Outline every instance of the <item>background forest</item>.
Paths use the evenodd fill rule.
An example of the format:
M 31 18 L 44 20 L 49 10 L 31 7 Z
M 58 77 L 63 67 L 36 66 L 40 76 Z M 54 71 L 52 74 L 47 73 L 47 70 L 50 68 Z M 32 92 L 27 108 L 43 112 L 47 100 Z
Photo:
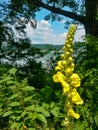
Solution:
M 81 116 L 79 120 L 73 119 L 72 122 L 72 130 L 98 130 L 98 31 L 98 3 L 96 0 L 92 0 L 87 4 L 88 0 L 82 0 L 77 5 L 75 0 L 65 0 L 61 1 L 55 0 L 36 0 L 35 2 L 32 0 L 24 0 L 18 1 L 12 0 L 7 3 L 0 3 L 0 130 L 65 130 L 63 125 L 63 121 L 67 114 L 64 111 L 64 106 L 66 99 L 62 94 L 62 87 L 58 84 L 53 82 L 53 76 L 55 72 L 54 68 L 57 62 L 60 58 L 60 55 L 62 51 L 62 46 L 52 46 L 46 45 L 43 49 L 42 47 L 36 48 L 38 47 L 32 45 L 24 30 L 28 22 L 31 22 L 31 27 L 36 29 L 36 21 L 32 21 L 31 19 L 36 19 L 35 12 L 41 10 L 41 8 L 45 8 L 51 11 L 51 15 L 46 16 L 46 19 L 58 20 L 61 18 L 56 14 L 60 14 L 71 18 L 75 20 L 70 21 L 71 23 L 77 21 L 85 25 L 86 34 L 85 41 L 81 42 L 75 43 L 73 48 L 74 50 L 73 54 L 75 66 L 75 72 L 77 72 L 81 79 L 81 86 L 78 90 L 84 102 L 84 104 L 80 106 L 75 106 L 75 110 L 80 113 Z M 21 37 L 17 38 L 11 27 L 12 24 L 16 30 L 17 30 Z M 74 11 L 72 12 L 60 10 L 66 6 L 71 8 Z M 40 59 L 49 54 L 49 56 L 43 64 Z M 96 3 L 96 7 L 93 11 L 93 7 Z M 25 20 L 21 19 L 21 17 L 25 17 Z M 80 9 L 79 13 L 75 13 Z M 90 18 L 92 20 L 89 22 Z M 92 7 L 92 10 L 89 8 Z M 91 29 L 88 28 L 91 27 Z

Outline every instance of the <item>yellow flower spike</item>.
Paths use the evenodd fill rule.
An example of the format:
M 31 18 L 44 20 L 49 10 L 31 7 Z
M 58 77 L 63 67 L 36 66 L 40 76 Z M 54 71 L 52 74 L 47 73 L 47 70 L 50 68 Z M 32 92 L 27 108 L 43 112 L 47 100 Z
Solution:
M 65 107 L 67 111 L 67 117 L 66 117 L 67 119 L 64 123 L 67 128 L 67 130 L 71 130 L 72 129 L 71 122 L 72 117 L 78 119 L 79 119 L 80 115 L 73 110 L 72 105 L 73 107 L 75 103 L 76 105 L 80 104 L 83 104 L 83 101 L 80 96 L 76 89 L 76 88 L 80 86 L 81 82 L 80 83 L 80 78 L 77 74 L 73 72 L 74 70 L 75 64 L 74 66 L 72 53 L 73 51 L 73 44 L 74 36 L 76 28 L 77 27 L 73 24 L 72 24 L 69 29 L 69 31 L 67 37 L 66 42 L 63 48 L 63 54 L 61 56 L 61 60 L 59 61 L 58 62 L 56 67 L 55 68 L 57 71 L 57 75 L 56 73 L 53 77 L 54 82 L 58 82 L 61 83 L 63 89 L 63 93 L 66 97 L 66 102 Z
M 70 77 L 70 84 L 74 87 L 79 87 L 81 83 L 80 84 L 80 79 L 78 75 L 79 74 L 73 73 Z
M 74 110 L 70 107 L 68 111 L 68 115 L 71 117 L 73 117 L 77 119 L 81 118 L 80 117 L 80 115 L 74 112 Z

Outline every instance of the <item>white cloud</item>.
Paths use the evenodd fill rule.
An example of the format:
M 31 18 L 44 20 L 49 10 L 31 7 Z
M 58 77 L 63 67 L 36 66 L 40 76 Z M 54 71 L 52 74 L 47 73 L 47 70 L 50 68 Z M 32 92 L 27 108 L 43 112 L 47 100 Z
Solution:
M 79 25 L 77 28 L 75 36 L 75 40 L 76 42 L 79 41 L 84 41 L 85 31 L 84 26 L 83 25 Z
M 66 33 L 59 34 L 55 34 L 50 23 L 49 22 L 45 20 L 41 20 L 41 21 L 37 23 L 37 28 L 36 29 L 32 29 L 28 23 L 28 25 L 26 31 L 29 38 L 30 36 L 30 38 L 32 42 L 33 45 L 33 43 L 36 44 L 46 44 L 44 43 L 53 44 L 64 44 L 64 41 Z
M 34 44 L 47 44 L 45 43 L 50 44 L 64 44 L 67 32 L 66 32 L 59 34 L 55 34 L 50 23 L 49 22 L 45 20 L 42 20 L 37 23 L 37 27 L 36 29 L 32 29 L 30 25 L 28 24 L 27 28 L 26 29 L 27 34 L 30 39 L 31 39 L 33 45 Z M 82 30 L 77 30 L 75 37 L 75 41 L 81 40 L 81 35 L 84 35 L 84 29 L 80 29 Z

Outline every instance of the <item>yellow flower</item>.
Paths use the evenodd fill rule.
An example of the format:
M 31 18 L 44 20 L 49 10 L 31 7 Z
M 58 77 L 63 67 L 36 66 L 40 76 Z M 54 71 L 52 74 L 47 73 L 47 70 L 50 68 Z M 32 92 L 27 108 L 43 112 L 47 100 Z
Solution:
M 74 67 L 71 67 L 71 71 L 73 72 L 74 71 Z
M 73 40 L 73 38 L 70 38 L 69 41 L 72 42 Z
M 71 48 L 71 46 L 68 42 L 66 45 L 66 47 Z
M 80 79 L 78 75 L 79 74 L 73 73 L 70 77 L 70 84 L 74 87 L 79 87 L 80 85 Z
M 53 78 L 54 82 L 59 82 L 59 78 L 57 74 L 56 74 L 52 76 L 54 77 Z
M 57 74 L 53 75 L 53 78 L 54 82 L 63 82 L 61 81 L 65 80 L 65 76 L 59 71 L 58 70 Z
M 83 104 L 83 101 L 80 96 L 76 90 L 77 89 L 72 89 L 72 91 L 70 93 L 72 100 L 75 104 Z
M 75 67 L 74 63 L 70 63 L 72 64 L 70 65 L 71 67 L 70 66 L 72 73 L 74 70 L 74 65 Z
M 74 67 L 76 65 L 73 63 L 71 63 L 71 67 Z
M 61 69 L 58 65 L 57 67 L 56 65 L 55 70 L 61 70 Z
M 73 71 L 69 68 L 66 68 L 65 73 L 67 74 L 69 74 Z
M 59 67 L 62 67 L 62 61 L 58 61 L 57 63 Z
M 74 110 L 70 107 L 68 111 L 68 115 L 77 119 L 81 118 L 80 117 L 80 115 L 74 112 Z
M 68 63 L 64 60 L 63 62 L 62 60 L 62 64 L 65 65 Z
M 63 93 L 65 93 L 69 91 L 70 87 L 70 85 L 65 81 L 60 82 L 62 83 L 63 89 Z
M 70 62 L 72 62 L 73 58 L 71 57 L 69 57 L 68 60 Z
M 64 123 L 65 126 L 68 126 L 70 122 L 69 122 L 68 118 L 65 118 Z
M 66 55 L 68 55 L 69 57 L 70 53 L 69 51 L 68 51 L 66 51 Z
M 61 58 L 64 59 L 65 57 L 65 55 L 63 54 L 61 54 Z
M 73 52 L 73 49 L 71 48 L 68 50 L 71 52 Z

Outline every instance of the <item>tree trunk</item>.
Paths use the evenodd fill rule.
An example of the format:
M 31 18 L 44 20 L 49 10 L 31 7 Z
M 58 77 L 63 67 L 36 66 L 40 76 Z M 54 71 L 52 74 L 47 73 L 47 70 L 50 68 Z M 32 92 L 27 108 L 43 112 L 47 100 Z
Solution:
M 98 0 L 85 0 L 86 13 L 86 17 L 84 25 L 85 27 L 86 32 L 87 36 L 88 34 L 98 37 L 98 19 L 96 19 L 96 18 L 98 14 Z

